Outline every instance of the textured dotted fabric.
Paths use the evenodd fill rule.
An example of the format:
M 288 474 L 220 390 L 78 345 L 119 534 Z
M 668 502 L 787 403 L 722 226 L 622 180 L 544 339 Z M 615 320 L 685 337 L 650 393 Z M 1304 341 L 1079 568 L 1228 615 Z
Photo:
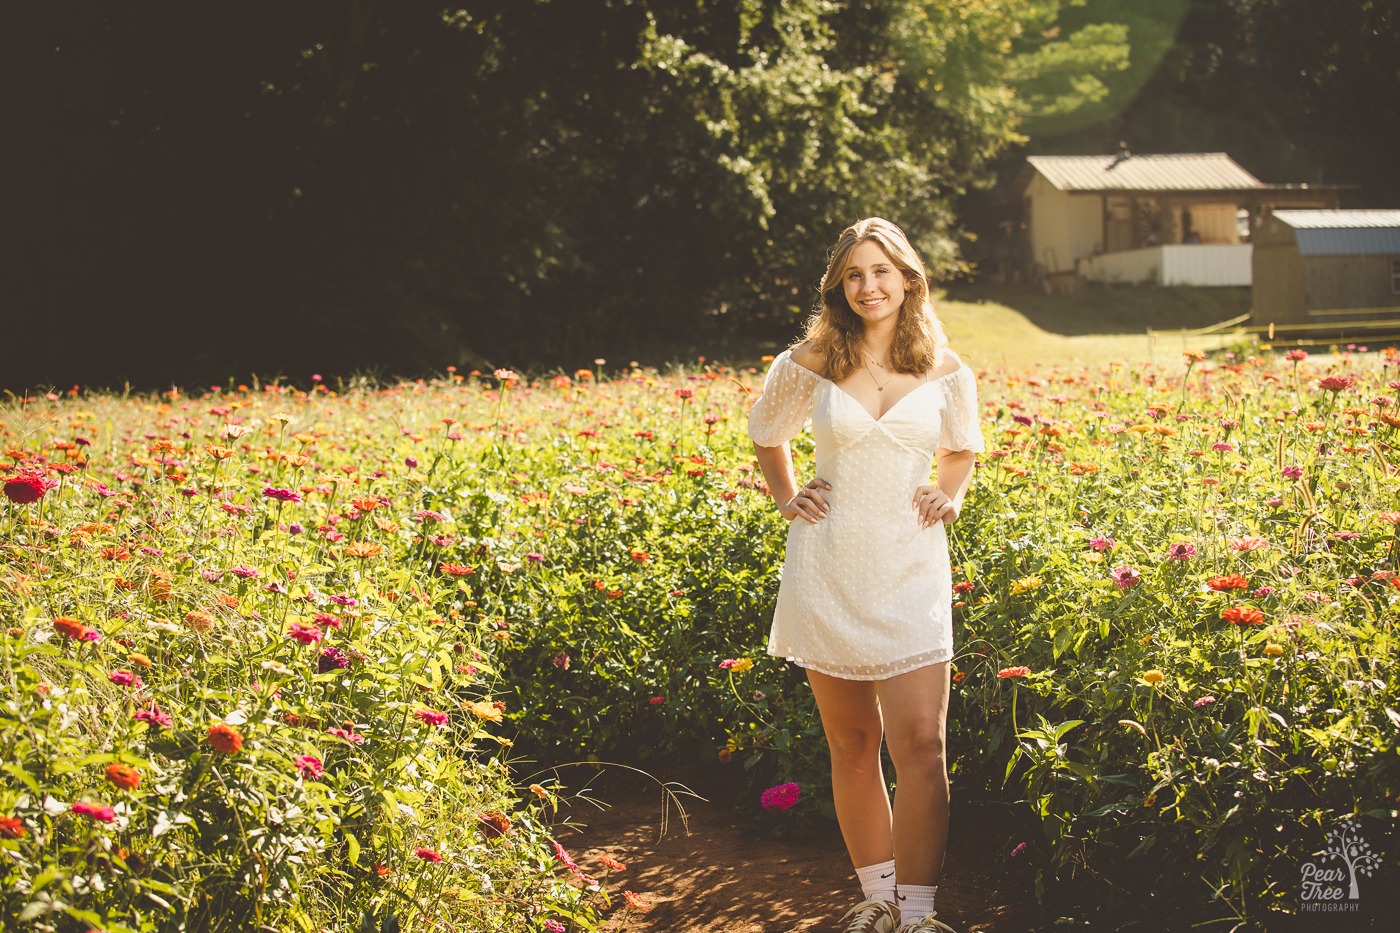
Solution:
M 763 394 L 749 412 L 749 436 L 759 446 L 779 446 L 799 434 L 810 417 L 815 444 L 816 474 L 834 487 L 823 493 L 832 508 L 816 525 L 801 519 L 791 521 L 768 652 L 824 674 L 855 680 L 881 680 L 950 659 L 953 651 L 951 574 L 944 523 L 921 529 L 912 506 L 914 488 L 928 483 L 936 449 L 983 451 L 975 378 L 967 365 L 917 386 L 877 420 L 840 387 L 792 360 L 788 351 L 775 358 L 765 378 Z

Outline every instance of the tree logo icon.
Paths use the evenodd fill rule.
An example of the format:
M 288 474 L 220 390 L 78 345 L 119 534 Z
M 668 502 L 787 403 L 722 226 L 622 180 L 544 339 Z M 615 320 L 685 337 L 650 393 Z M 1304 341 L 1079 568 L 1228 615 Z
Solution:
M 1353 912 L 1359 910 L 1358 877 L 1370 877 L 1381 865 L 1381 858 L 1361 835 L 1356 823 L 1346 819 L 1328 830 L 1321 863 L 1307 862 L 1302 865 L 1301 910 L 1305 912 Z M 1341 860 L 1342 866 L 1330 864 L 1335 860 Z

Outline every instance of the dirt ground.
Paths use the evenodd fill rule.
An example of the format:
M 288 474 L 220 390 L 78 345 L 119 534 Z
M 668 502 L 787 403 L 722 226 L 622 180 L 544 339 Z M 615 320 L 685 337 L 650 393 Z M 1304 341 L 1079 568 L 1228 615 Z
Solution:
M 779 840 L 728 805 L 682 797 L 686 817 L 682 820 L 673 804 L 666 809 L 660 785 L 629 782 L 596 794 L 604 809 L 576 803 L 565 816 L 579 828 L 560 829 L 558 836 L 588 874 L 601 878 L 607 871 L 597 857 L 606 856 L 624 863 L 626 871 L 612 873 L 605 885 L 615 896 L 604 930 L 701 933 L 790 933 L 836 930 L 839 918 L 861 895 L 840 836 L 834 828 L 800 840 Z M 1016 844 L 1014 821 L 990 806 L 959 805 L 955 791 L 948 852 L 937 896 L 937 917 L 962 933 L 1023 933 L 1040 925 L 1029 874 L 1006 856 Z M 645 912 L 629 907 L 620 894 L 624 890 L 635 892 L 647 906 Z

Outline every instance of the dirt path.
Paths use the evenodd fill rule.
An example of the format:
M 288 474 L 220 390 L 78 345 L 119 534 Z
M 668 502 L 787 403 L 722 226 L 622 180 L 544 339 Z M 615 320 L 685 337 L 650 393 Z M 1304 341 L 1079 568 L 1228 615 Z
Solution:
M 629 908 L 620 895 L 612 904 L 604 930 L 658 933 L 791 933 L 833 930 L 840 915 L 859 899 L 859 889 L 839 834 L 834 830 L 798 841 L 775 839 L 728 806 L 686 798 L 686 821 L 679 819 L 673 806 L 665 818 L 658 785 L 631 784 L 599 794 L 607 809 L 577 804 L 566 815 L 581 828 L 560 830 L 559 837 L 588 873 L 600 878 L 606 871 L 598 856 L 614 858 L 628 867 L 607 880 L 610 892 L 635 891 L 649 907 L 645 912 Z M 1029 874 L 1005 856 L 1016 843 L 1014 823 L 991 807 L 958 806 L 956 792 L 949 851 L 938 895 L 938 917 L 962 933 L 1023 933 L 1040 926 Z

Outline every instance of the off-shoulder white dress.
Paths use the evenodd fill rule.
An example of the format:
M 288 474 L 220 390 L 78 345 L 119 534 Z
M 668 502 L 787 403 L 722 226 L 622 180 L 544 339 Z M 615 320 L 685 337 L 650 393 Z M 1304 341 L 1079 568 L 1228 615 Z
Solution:
M 814 429 L 816 474 L 834 487 L 823 494 L 831 506 L 828 515 L 814 525 L 800 518 L 791 522 L 768 652 L 819 672 L 850 680 L 880 680 L 950 659 L 953 652 L 951 571 L 944 523 L 921 529 L 912 505 L 914 489 L 928 483 L 936 449 L 985 451 L 979 424 L 976 382 L 965 362 L 952 372 L 918 385 L 877 420 L 840 386 L 797 363 L 787 350 L 775 358 L 765 378 L 763 394 L 749 412 L 748 435 L 758 446 L 779 446 L 799 434 L 810 417 Z

